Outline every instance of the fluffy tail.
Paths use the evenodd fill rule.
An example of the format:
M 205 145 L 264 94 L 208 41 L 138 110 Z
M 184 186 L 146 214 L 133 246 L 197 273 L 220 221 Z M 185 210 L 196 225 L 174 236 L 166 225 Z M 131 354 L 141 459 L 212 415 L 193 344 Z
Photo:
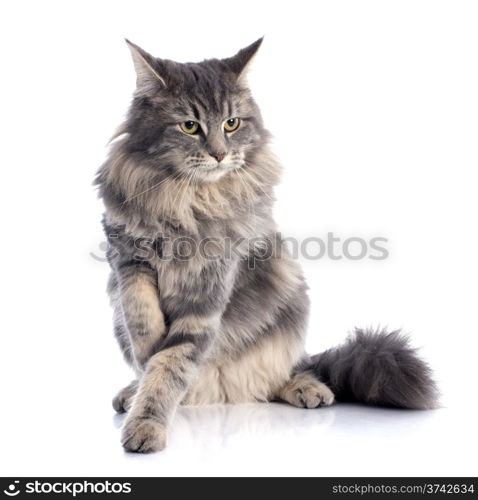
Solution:
M 410 347 L 408 338 L 399 331 L 390 332 L 356 329 L 354 334 L 349 337 L 344 344 L 326 351 L 311 358 L 312 365 L 310 367 L 318 378 L 329 386 L 335 394 L 338 401 L 357 401 L 372 405 L 416 409 L 427 409 L 437 407 L 438 393 L 437 387 L 431 376 L 431 371 L 427 364 L 417 356 L 416 350 Z

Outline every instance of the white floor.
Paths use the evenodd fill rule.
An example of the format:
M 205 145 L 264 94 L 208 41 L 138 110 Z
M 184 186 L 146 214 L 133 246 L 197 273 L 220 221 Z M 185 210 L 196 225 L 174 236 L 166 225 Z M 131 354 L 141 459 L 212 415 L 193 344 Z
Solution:
M 2 442 L 10 453 L 2 455 L 1 476 L 57 475 L 70 476 L 141 476 L 266 475 L 361 476 L 476 475 L 476 447 L 475 414 L 446 409 L 425 412 L 379 409 L 343 404 L 316 410 L 303 410 L 280 404 L 253 404 L 233 406 L 185 407 L 179 410 L 171 430 L 168 449 L 155 455 L 135 455 L 123 453 L 119 443 L 120 426 L 124 417 L 115 415 L 104 404 L 101 415 L 82 409 L 78 400 L 78 408 L 63 407 L 64 414 L 59 416 L 62 404 L 54 404 L 54 414 L 44 411 L 37 415 L 32 413 L 22 427 L 18 421 L 16 426 L 24 431 L 20 433 L 7 433 Z

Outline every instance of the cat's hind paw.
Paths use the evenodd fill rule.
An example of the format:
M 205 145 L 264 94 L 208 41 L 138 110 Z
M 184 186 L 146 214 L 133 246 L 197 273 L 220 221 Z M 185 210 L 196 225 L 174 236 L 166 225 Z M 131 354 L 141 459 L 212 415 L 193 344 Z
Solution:
M 279 396 L 283 400 L 295 406 L 305 408 L 316 408 L 322 406 L 330 406 L 335 400 L 333 392 L 323 383 L 319 381 L 314 377 L 308 374 L 298 374 L 290 380 L 288 384 L 283 388 Z
M 297 403 L 296 406 L 307 408 L 316 408 L 320 406 L 330 406 L 334 401 L 334 395 L 330 389 L 323 383 L 318 382 L 315 384 L 298 389 L 293 399 Z

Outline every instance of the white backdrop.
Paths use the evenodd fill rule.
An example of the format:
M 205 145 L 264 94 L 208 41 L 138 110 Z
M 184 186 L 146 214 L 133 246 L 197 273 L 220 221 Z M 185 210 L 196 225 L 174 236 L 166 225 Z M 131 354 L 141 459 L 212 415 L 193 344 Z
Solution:
M 476 464 L 469 453 L 477 446 L 476 418 L 477 281 L 477 227 L 478 5 L 471 1 L 358 1 L 234 2 L 213 1 L 3 2 L 0 8 L 2 187 L 0 199 L 2 219 L 1 412 L 0 475 L 242 475 L 246 474 L 301 475 L 477 475 Z M 106 142 L 124 115 L 134 88 L 134 73 L 125 36 L 155 55 L 180 61 L 229 56 L 264 34 L 265 41 L 251 71 L 250 82 L 286 171 L 277 193 L 276 216 L 283 234 L 299 238 L 335 236 L 385 237 L 390 255 L 386 260 L 303 261 L 313 299 L 308 346 L 313 353 L 340 342 L 353 326 L 382 325 L 405 329 L 433 367 L 443 392 L 443 409 L 432 412 L 402 412 L 342 407 L 307 412 L 277 405 L 184 409 L 177 416 L 168 450 L 152 457 L 126 456 L 122 451 L 110 399 L 131 377 L 114 342 L 105 287 L 108 268 L 89 254 L 102 255 L 101 206 L 91 185 L 95 172 L 106 156 Z

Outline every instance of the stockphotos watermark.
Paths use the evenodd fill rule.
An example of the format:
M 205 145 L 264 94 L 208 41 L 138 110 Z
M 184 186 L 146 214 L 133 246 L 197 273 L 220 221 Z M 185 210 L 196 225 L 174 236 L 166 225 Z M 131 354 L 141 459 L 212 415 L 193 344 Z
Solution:
M 322 259 L 328 259 L 334 261 L 347 260 L 351 261 L 372 260 L 380 261 L 389 258 L 388 238 L 381 236 L 366 238 L 355 236 L 343 237 L 337 236 L 332 232 L 328 232 L 325 237 L 312 236 L 301 239 L 290 237 L 285 239 L 279 234 L 274 237 L 238 238 L 203 238 L 159 236 L 155 239 L 147 238 L 133 238 L 120 234 L 112 233 L 108 235 L 108 241 L 101 242 L 98 246 L 98 251 L 90 252 L 90 256 L 97 261 L 104 262 L 108 260 L 112 261 L 121 255 L 130 255 L 132 259 L 145 262 L 155 260 L 170 261 L 168 260 L 187 261 L 200 257 L 205 260 L 230 259 L 235 257 L 246 260 L 249 266 L 254 267 L 257 261 L 263 261 L 279 257 L 285 251 L 295 259 L 301 258 L 306 260 L 315 261 Z
M 15 497 L 21 494 L 53 494 L 70 495 L 75 498 L 77 495 L 92 494 L 129 494 L 132 490 L 132 486 L 130 482 L 114 481 L 105 480 L 101 481 L 76 480 L 54 481 L 37 480 L 24 482 L 24 483 L 19 480 L 13 480 L 3 491 L 4 495 L 11 497 Z

